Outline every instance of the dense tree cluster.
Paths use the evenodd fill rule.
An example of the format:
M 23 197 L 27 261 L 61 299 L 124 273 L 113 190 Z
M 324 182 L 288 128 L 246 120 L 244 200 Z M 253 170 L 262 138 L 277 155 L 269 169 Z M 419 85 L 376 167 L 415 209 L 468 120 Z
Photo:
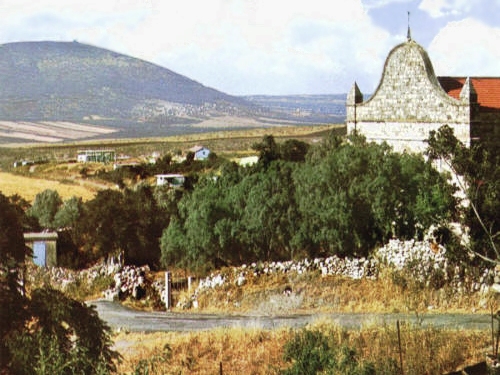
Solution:
M 456 188 L 447 182 L 447 176 L 438 172 L 422 155 L 394 153 L 388 145 L 369 143 L 362 137 L 356 135 L 344 140 L 332 135 L 320 144 L 311 146 L 296 139 L 277 144 L 272 136 L 266 136 L 253 147 L 259 154 L 259 162 L 253 166 L 243 167 L 231 162 L 220 163 L 212 159 L 192 181 L 197 182 L 184 189 L 172 189 L 139 183 L 132 188 L 100 191 L 93 200 L 83 202 L 75 197 L 63 203 L 55 191 L 42 191 L 28 210 L 26 225 L 35 221 L 42 227 L 59 230 L 69 259 L 90 262 L 110 255 L 123 254 L 125 261 L 132 264 L 148 264 L 154 267 L 181 267 L 201 271 L 224 265 L 233 265 L 262 260 L 279 260 L 292 258 L 336 255 L 345 256 L 366 256 L 378 245 L 393 237 L 402 239 L 421 238 L 428 227 L 458 220 Z M 486 212 L 496 212 L 490 197 L 480 209 Z M 171 163 L 171 158 L 159 162 L 165 167 Z
M 251 168 L 226 167 L 217 178 L 210 177 L 200 181 L 192 193 L 184 195 L 179 203 L 178 215 L 172 219 L 161 238 L 162 260 L 164 265 L 175 265 L 195 269 L 262 260 L 288 259 L 299 256 L 338 255 L 366 256 L 377 245 L 394 236 L 404 239 L 422 236 L 423 230 L 434 224 L 449 221 L 455 213 L 456 202 L 453 196 L 454 188 L 421 156 L 395 153 L 386 145 L 367 144 L 362 137 L 352 137 L 348 143 L 334 137 L 306 153 L 301 147 L 293 146 L 304 156 L 285 160 L 282 145 L 277 145 L 271 137 L 265 137 L 262 143 L 255 146 L 260 153 L 259 163 Z

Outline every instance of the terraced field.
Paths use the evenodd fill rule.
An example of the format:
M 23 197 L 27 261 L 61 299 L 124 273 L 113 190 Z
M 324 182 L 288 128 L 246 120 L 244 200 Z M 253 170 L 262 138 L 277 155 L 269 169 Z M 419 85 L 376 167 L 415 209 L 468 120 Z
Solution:
M 68 140 L 75 140 L 88 138 L 96 136 L 104 135 L 116 132 L 119 130 L 105 127 L 72 122 L 56 121 L 38 121 L 34 122 L 24 121 L 0 121 L 0 138 L 23 140 L 30 142 L 46 142 L 50 143 Z

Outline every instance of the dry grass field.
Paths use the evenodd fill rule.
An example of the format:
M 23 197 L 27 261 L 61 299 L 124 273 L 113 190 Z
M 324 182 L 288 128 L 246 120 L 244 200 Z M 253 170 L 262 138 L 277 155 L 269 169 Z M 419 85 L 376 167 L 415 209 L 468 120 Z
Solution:
M 58 121 L 40 121 L 36 122 L 16 121 L 0 121 L 0 137 L 5 138 L 10 138 L 23 139 L 29 142 L 59 142 L 63 140 L 73 140 L 105 134 L 115 133 L 116 129 L 93 125 L 89 125 L 81 123 Z
M 283 329 L 268 331 L 235 328 L 233 329 L 220 329 L 203 332 L 179 333 L 170 332 L 145 334 L 129 333 L 120 333 L 114 337 L 116 348 L 124 359 L 117 370 L 121 374 L 255 374 L 277 374 L 291 365 L 283 360 L 283 347 L 294 335 L 295 331 Z M 401 338 L 403 357 L 403 367 L 406 375 L 441 374 L 484 360 L 484 351 L 488 344 L 489 332 L 474 331 L 470 332 L 454 330 L 424 329 L 402 325 Z M 327 321 L 318 321 L 307 329 L 318 330 L 328 337 L 332 344 L 339 346 L 346 345 L 355 350 L 357 361 L 369 361 L 376 364 L 389 360 L 399 363 L 399 348 L 396 327 L 366 327 L 356 331 L 346 331 Z
M 84 201 L 92 199 L 95 195 L 98 189 L 94 186 L 88 185 L 82 185 L 68 181 L 69 182 L 51 180 L 42 178 L 28 177 L 17 175 L 10 173 L 0 172 L 0 192 L 5 195 L 9 196 L 17 194 L 32 203 L 37 194 L 47 189 L 56 190 L 64 201 L 74 196 L 81 197 Z

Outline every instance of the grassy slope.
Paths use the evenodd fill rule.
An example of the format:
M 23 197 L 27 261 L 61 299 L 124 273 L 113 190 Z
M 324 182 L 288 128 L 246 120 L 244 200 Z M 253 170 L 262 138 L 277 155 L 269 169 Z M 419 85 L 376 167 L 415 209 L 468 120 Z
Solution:
M 57 190 L 63 200 L 67 200 L 73 196 L 82 197 L 83 200 L 88 200 L 93 198 L 96 192 L 95 188 L 91 186 L 85 186 L 77 184 L 68 183 L 40 178 L 35 178 L 16 175 L 10 173 L 0 172 L 0 192 L 5 195 L 9 196 L 17 194 L 29 201 L 32 202 L 37 194 L 47 189 Z

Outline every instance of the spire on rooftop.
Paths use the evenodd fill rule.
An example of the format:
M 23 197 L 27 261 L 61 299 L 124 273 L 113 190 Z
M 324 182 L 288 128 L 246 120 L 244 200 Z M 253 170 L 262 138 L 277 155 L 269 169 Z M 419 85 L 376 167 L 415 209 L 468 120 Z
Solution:
M 408 24 L 407 37 L 407 41 L 411 41 L 411 37 L 410 22 L 410 13 L 408 10 L 407 14 L 408 12 Z

